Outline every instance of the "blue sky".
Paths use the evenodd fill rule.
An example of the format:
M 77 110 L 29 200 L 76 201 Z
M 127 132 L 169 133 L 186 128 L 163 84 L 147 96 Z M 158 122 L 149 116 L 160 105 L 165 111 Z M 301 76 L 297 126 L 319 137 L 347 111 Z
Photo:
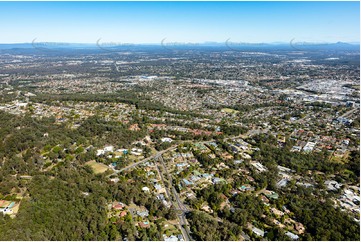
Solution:
M 124 43 L 160 43 L 165 37 L 167 42 L 198 42 L 212 41 L 223 42 L 229 39 L 233 42 L 289 42 L 292 38 L 296 41 L 323 42 L 359 42 L 360 28 L 360 7 L 359 2 L 0 2 L 0 43 L 30 43 L 35 37 L 40 42 L 55 42 L 94 43 L 101 38 L 101 42 Z

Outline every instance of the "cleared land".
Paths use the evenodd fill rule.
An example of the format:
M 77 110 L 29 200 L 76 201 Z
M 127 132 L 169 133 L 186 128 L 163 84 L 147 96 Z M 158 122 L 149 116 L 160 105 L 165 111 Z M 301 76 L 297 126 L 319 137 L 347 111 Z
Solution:
M 220 110 L 223 112 L 228 113 L 238 113 L 239 111 L 232 109 L 228 108 L 224 108 Z
M 101 163 L 95 162 L 97 161 L 91 160 L 93 161 L 89 161 L 85 163 L 85 164 L 90 166 L 93 170 L 95 174 L 103 173 L 109 169 L 109 167 Z

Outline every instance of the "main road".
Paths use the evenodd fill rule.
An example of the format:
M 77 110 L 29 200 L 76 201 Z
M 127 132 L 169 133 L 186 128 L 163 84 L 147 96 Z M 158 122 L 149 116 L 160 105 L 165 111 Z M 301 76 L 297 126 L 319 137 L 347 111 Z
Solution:
M 163 168 L 167 175 L 168 181 L 171 187 L 172 188 L 170 188 L 176 201 L 177 215 L 179 222 L 179 227 L 186 242 L 187 241 L 191 241 L 192 239 L 190 235 L 190 231 L 185 215 L 186 212 L 188 212 L 187 208 L 185 206 L 181 201 L 175 188 L 174 188 L 171 174 L 169 174 L 168 170 L 164 162 L 162 155 L 160 155 L 158 161 L 162 164 Z M 168 194 L 168 187 L 166 187 L 166 190 Z M 163 174 L 161 174 L 162 180 L 163 178 Z M 164 179 L 163 182 L 164 184 Z
M 114 173 L 110 174 L 109 176 L 119 173 L 123 172 L 124 171 L 129 169 L 134 168 L 134 167 L 151 160 L 153 159 L 157 159 L 160 155 L 176 148 L 177 146 L 178 145 L 174 145 L 165 150 L 160 151 L 153 155 L 149 157 L 137 162 L 123 168 L 118 170 L 114 170 Z
M 159 158 L 161 155 L 171 150 L 176 149 L 176 147 L 179 145 L 177 144 L 174 145 L 170 147 L 165 150 L 160 151 L 153 155 L 149 157 L 137 162 L 118 170 L 114 170 L 114 173 L 110 174 L 109 176 L 120 173 L 124 171 L 135 167 L 150 160 Z M 226 140 L 238 138 L 244 138 L 250 136 L 257 135 L 255 134 L 265 133 L 269 131 L 269 129 L 263 129 L 265 130 L 257 129 L 252 129 L 254 130 L 250 130 L 245 134 L 243 134 L 226 138 L 224 139 Z M 199 143 L 204 143 L 213 142 L 216 140 L 208 140 L 210 141 L 206 141 L 198 142 Z M 191 142 L 195 142 L 191 140 L 186 140 L 181 143 Z
M 356 108 L 352 109 L 341 115 L 340 118 L 343 117 L 347 117 L 353 113 L 354 112 L 358 110 L 359 109 Z
M 167 152 L 176 149 L 178 143 L 166 149 L 161 151 L 160 151 L 153 155 L 149 157 L 137 162 L 118 170 L 114 170 L 114 173 L 110 174 L 109 176 L 120 173 L 124 171 L 135 167 L 141 164 L 153 159 L 160 162 L 164 169 L 167 174 L 168 181 L 171 187 L 171 191 L 175 200 L 177 209 L 177 215 L 179 222 L 179 227 L 186 242 L 187 241 L 191 241 L 192 239 L 190 235 L 190 232 L 185 214 L 189 211 L 185 205 L 184 205 L 179 197 L 178 193 L 174 187 L 172 181 L 172 177 L 169 173 L 167 168 L 164 162 L 162 155 Z M 255 134 L 265 133 L 269 131 L 269 129 L 262 130 L 260 129 L 249 130 L 246 134 L 243 134 L 226 138 L 224 139 L 226 140 L 238 138 L 244 138 L 250 136 L 257 135 Z M 171 201 L 171 195 L 169 190 L 165 185 L 164 176 L 158 168 L 158 166 L 156 166 L 164 187 L 165 187 L 167 196 Z M 206 143 L 215 141 L 214 139 L 209 141 L 198 142 L 200 143 Z M 183 143 L 188 142 L 193 142 L 188 140 L 187 141 L 183 141 Z

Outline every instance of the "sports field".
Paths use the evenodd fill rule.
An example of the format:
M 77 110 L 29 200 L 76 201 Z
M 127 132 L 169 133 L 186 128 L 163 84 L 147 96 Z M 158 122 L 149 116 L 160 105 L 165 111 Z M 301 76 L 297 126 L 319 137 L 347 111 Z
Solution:
M 104 173 L 107 169 L 108 171 L 109 167 L 101 163 L 95 162 L 97 161 L 91 160 L 93 161 L 89 161 L 85 163 L 85 164 L 90 166 L 93 170 L 95 174 Z

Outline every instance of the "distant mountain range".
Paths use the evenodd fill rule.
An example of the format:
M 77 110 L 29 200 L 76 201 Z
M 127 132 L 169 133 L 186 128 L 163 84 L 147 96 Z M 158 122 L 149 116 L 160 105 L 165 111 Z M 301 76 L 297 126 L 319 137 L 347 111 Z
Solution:
M 126 44 L 111 44 L 106 43 L 102 44 L 96 43 L 92 44 L 86 43 L 73 43 L 51 42 L 18 43 L 12 44 L 0 44 L 0 49 L 40 49 L 89 49 L 116 49 L 150 47 L 179 48 L 184 49 L 188 49 L 206 47 L 225 47 L 229 49 L 270 48 L 280 47 L 285 48 L 291 48 L 296 50 L 317 49 L 351 49 L 353 50 L 360 49 L 360 43 L 348 43 L 344 42 L 330 43 L 319 43 L 291 41 L 289 43 L 285 42 L 259 43 L 236 42 L 228 40 L 224 42 L 185 43 L 181 42 L 165 42 L 149 44 L 134 44 L 130 43 Z

